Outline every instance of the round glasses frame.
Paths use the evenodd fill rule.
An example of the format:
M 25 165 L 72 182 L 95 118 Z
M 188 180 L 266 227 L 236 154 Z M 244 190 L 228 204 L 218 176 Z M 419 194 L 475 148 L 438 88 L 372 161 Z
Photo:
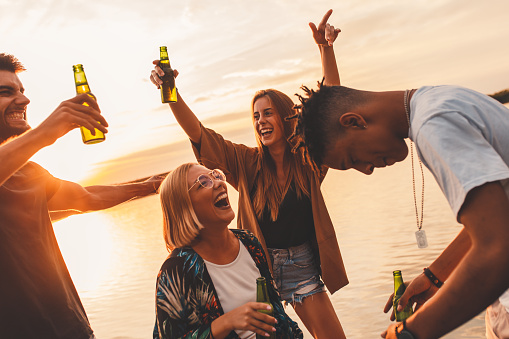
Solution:
M 188 190 L 188 192 L 198 183 L 204 188 L 212 188 L 214 185 L 214 180 L 218 180 L 223 182 L 226 180 L 225 175 L 220 169 L 215 169 L 213 170 L 207 174 L 202 174 L 197 178 L 193 184 Z

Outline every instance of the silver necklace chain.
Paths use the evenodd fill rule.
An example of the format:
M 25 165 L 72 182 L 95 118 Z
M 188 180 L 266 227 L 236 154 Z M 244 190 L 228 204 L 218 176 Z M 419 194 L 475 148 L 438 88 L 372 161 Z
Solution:
M 424 199 L 424 175 L 423 170 L 422 163 L 419 157 L 418 158 L 421 172 L 422 184 L 421 209 L 421 215 L 419 219 L 416 194 L 415 181 L 414 161 L 413 150 L 413 142 L 414 141 L 410 140 L 410 149 L 412 169 L 412 174 L 413 192 L 415 209 L 416 215 L 417 227 L 419 231 L 422 229 L 423 221 Z M 410 120 L 409 99 L 409 95 L 411 91 L 407 89 L 404 93 L 404 106 L 406 114 L 408 125 L 410 130 Z

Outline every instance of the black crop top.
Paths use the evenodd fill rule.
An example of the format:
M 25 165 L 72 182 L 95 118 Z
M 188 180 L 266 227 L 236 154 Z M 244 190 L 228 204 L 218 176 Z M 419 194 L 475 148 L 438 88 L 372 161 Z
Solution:
M 265 206 L 262 217 L 258 222 L 268 248 L 287 248 L 300 245 L 308 241 L 314 237 L 314 225 L 311 201 L 309 197 L 303 194 L 300 200 L 298 199 L 294 183 L 292 182 L 287 192 L 279 209 L 279 213 L 276 221 L 272 221 L 269 208 Z M 253 196 L 254 191 L 253 189 L 251 196 Z

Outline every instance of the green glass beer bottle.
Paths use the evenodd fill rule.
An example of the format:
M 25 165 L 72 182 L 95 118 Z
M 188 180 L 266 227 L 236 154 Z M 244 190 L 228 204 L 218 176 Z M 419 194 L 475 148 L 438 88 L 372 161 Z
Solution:
M 260 277 L 256 279 L 257 287 L 257 302 L 265 303 L 271 306 L 271 310 L 260 310 L 257 312 L 259 312 L 273 316 L 273 307 L 270 301 L 267 290 L 265 277 Z M 263 336 L 258 334 L 256 334 L 256 339 L 260 339 L 264 338 L 275 339 L 275 332 L 269 332 L 270 336 L 268 337 Z
M 162 103 L 166 103 L 177 102 L 177 91 L 175 85 L 175 80 L 172 68 L 171 68 L 169 60 L 166 46 L 160 46 L 160 61 L 159 66 L 164 72 L 164 76 L 160 79 L 162 79 L 163 83 L 160 87 L 161 95 L 161 99 Z
M 73 65 L 74 77 L 76 89 L 76 93 L 81 94 L 86 93 L 95 100 L 95 96 L 91 93 L 82 64 L 76 64 L 78 65 Z M 95 135 L 92 134 L 89 129 L 82 126 L 80 127 L 83 143 L 88 144 L 93 144 L 101 142 L 105 140 L 105 136 L 103 132 L 95 128 Z M 87 102 L 82 105 L 88 106 Z
M 408 318 L 413 314 L 413 309 L 409 303 L 402 311 L 397 311 L 397 307 L 399 302 L 400 297 L 402 296 L 406 288 L 406 287 L 403 281 L 402 275 L 400 270 L 393 271 L 394 283 L 393 309 L 396 320 L 400 322 Z

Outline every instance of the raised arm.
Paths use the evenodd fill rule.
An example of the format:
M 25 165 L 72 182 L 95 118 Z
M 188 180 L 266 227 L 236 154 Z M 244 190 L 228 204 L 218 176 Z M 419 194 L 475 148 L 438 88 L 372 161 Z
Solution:
M 84 187 L 72 182 L 62 181 L 60 187 L 48 202 L 48 206 L 53 220 L 60 219 L 71 214 L 90 212 L 109 208 L 138 197 L 142 197 L 156 193 L 161 183 L 164 178 L 160 176 L 155 176 L 143 182 L 119 185 L 99 186 L 101 185 Z
M 327 22 L 332 13 L 332 9 L 326 13 L 317 27 L 314 23 L 310 22 L 309 25 L 313 33 L 313 37 L 318 46 L 320 51 L 323 76 L 325 79 L 324 84 L 331 86 L 340 86 L 340 79 L 334 51 L 333 44 L 341 30 L 340 29 L 336 29 Z
M 177 121 L 184 131 L 188 136 L 192 142 L 199 143 L 201 139 L 201 124 L 197 117 L 187 105 L 180 95 L 180 92 L 177 91 L 177 102 L 173 103 L 169 103 L 170 108 L 172 111 Z M 160 60 L 154 60 L 153 63 L 155 66 L 151 73 L 150 80 L 159 88 L 162 83 L 163 83 L 160 77 L 165 76 L 163 71 L 158 65 Z M 174 76 L 177 77 L 178 76 L 178 72 L 174 69 Z
M 96 128 L 106 133 L 108 124 L 102 116 L 96 101 L 85 94 L 81 94 L 69 100 L 62 102 L 52 114 L 47 118 L 37 127 L 0 145 L 0 186 L 20 168 L 36 153 L 41 149 L 52 144 L 59 138 L 66 134 L 71 130 L 81 126 L 83 126 L 93 131 Z M 82 105 L 85 101 L 89 106 Z

